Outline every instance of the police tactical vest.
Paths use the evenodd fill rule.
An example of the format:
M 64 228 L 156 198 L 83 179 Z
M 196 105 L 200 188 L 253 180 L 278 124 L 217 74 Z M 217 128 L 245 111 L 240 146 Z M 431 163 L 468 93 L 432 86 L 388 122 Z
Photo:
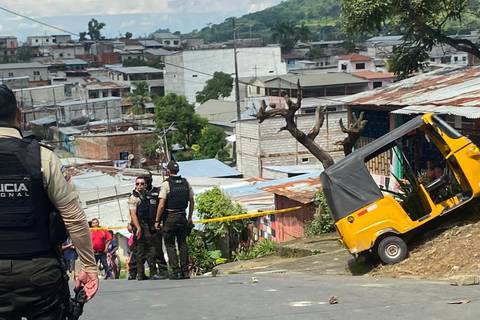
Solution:
M 186 179 L 179 176 L 170 176 L 167 180 L 169 184 L 170 191 L 167 196 L 166 203 L 166 212 L 184 212 L 188 206 L 190 193 L 189 189 L 189 185 Z
M 134 196 L 140 199 L 140 203 L 137 207 L 137 215 L 140 222 L 146 223 L 153 226 L 155 220 L 157 203 L 152 197 L 152 191 L 144 193 L 146 195 L 141 195 L 138 191 L 134 190 L 132 193 Z M 158 192 L 157 197 L 158 199 Z
M 42 174 L 39 143 L 34 139 L 0 138 L 0 259 L 12 259 L 36 257 L 52 252 L 53 246 L 50 241 L 49 215 L 55 210 L 44 187 Z

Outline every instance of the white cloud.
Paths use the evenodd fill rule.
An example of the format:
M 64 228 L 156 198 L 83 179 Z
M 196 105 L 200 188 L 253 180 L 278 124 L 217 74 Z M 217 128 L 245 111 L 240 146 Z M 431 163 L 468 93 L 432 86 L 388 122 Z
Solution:
M 66 0 L 3 0 L 2 6 L 22 14 L 35 17 L 69 16 L 76 15 L 111 15 L 124 14 L 169 12 L 168 0 L 140 0 L 136 1 L 126 0 L 74 0 L 76 1 Z

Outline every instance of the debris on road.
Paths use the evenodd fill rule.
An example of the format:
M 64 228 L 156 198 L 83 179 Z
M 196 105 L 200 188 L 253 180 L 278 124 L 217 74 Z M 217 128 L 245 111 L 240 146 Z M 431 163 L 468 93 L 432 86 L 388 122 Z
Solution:
M 461 300 L 456 300 L 448 302 L 448 304 L 467 304 L 471 302 L 471 300 L 467 299 L 459 299 Z
M 336 296 L 332 296 L 329 298 L 329 302 L 328 300 L 329 304 L 333 305 L 331 304 L 338 304 L 338 298 Z
M 251 280 L 251 281 L 253 284 L 258 283 L 258 279 L 256 277 L 252 277 Z

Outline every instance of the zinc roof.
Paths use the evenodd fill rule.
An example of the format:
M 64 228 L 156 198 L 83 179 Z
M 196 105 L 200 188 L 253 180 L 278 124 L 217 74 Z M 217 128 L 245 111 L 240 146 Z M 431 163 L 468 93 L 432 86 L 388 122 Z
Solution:
M 452 114 L 465 116 L 471 118 L 480 118 L 480 66 L 473 67 L 450 67 L 423 74 L 395 83 L 387 87 L 370 91 L 360 93 L 355 95 L 342 98 L 349 106 L 363 106 L 394 107 L 398 108 L 408 107 L 405 112 L 411 112 L 419 109 L 418 113 L 447 111 Z

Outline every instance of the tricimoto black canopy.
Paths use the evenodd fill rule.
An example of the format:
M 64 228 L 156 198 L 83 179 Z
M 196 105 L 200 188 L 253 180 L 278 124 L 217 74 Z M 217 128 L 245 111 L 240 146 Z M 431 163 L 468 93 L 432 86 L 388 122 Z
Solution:
M 414 130 L 424 125 L 422 115 L 415 118 L 363 147 L 356 150 L 346 157 L 322 172 L 321 177 L 322 187 L 332 213 L 333 221 L 337 221 L 362 208 L 382 198 L 383 194 L 373 179 L 364 162 L 366 162 L 389 149 L 395 145 L 395 141 Z

